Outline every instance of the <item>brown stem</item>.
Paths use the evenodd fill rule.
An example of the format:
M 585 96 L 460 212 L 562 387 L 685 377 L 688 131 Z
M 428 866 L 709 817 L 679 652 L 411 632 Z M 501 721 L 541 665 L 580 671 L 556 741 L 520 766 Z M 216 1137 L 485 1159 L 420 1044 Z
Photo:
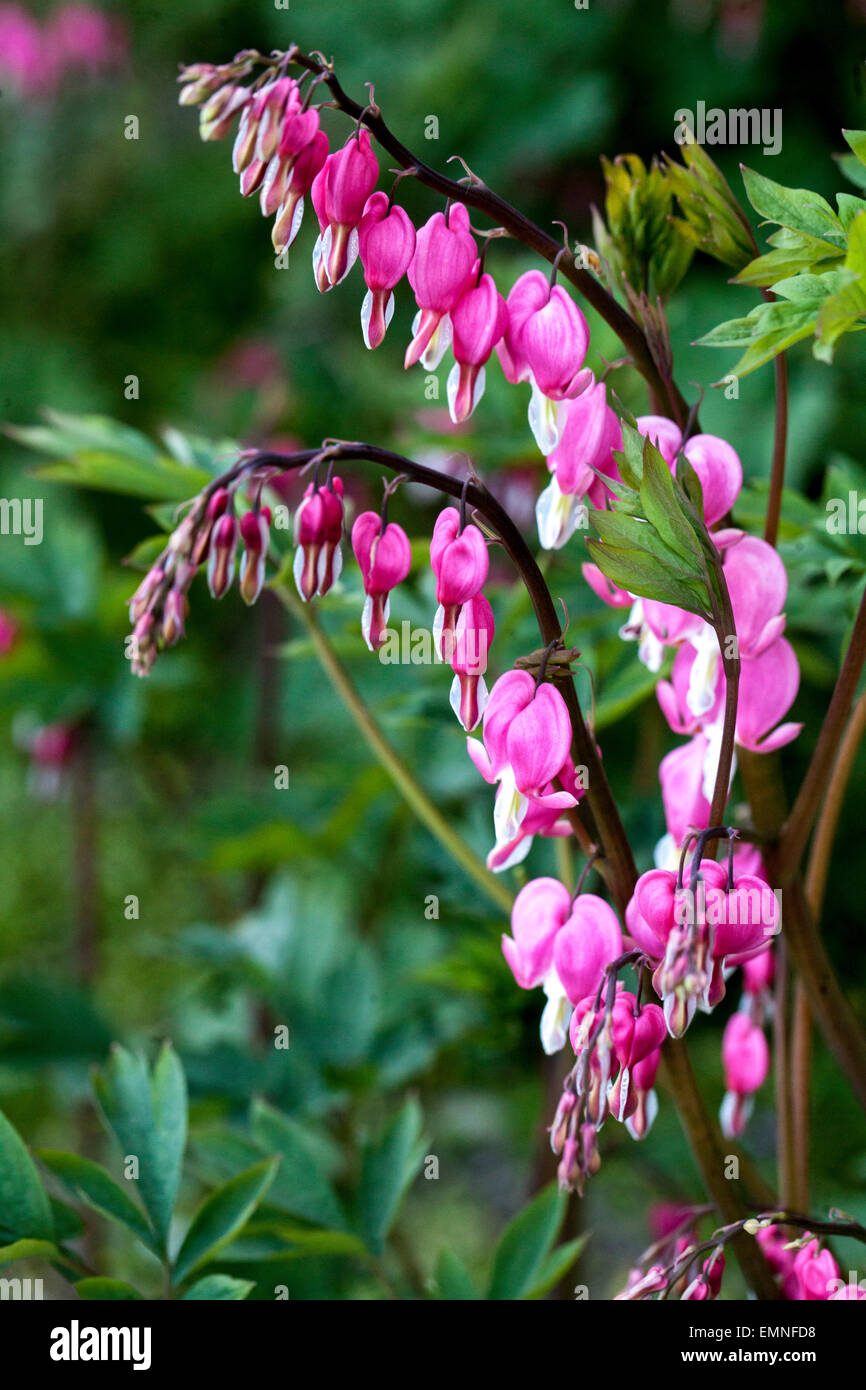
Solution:
M 807 993 L 811 1009 L 822 1029 L 828 1044 L 848 1077 L 855 1093 L 866 1109 L 866 1037 L 837 979 L 816 929 L 799 872 L 783 880 L 778 853 L 770 841 L 784 820 L 786 805 L 775 756 L 738 748 L 740 769 L 756 828 L 769 839 L 762 853 L 771 882 L 775 887 L 784 884 L 783 927 L 789 952 Z
M 740 1178 L 731 1179 L 726 1176 L 729 1155 L 723 1152 L 718 1131 L 711 1121 L 702 1103 L 686 1049 L 681 1041 L 668 1040 L 663 1050 L 664 1073 L 675 1097 L 708 1193 L 726 1224 L 742 1221 L 744 1209 L 748 1209 L 748 1195 Z M 760 1300 L 776 1301 L 781 1296 L 759 1246 L 754 1239 L 741 1231 L 732 1240 L 747 1281 Z
M 786 944 L 781 936 L 777 944 L 773 1026 L 773 1062 L 776 1111 L 776 1154 L 780 1206 L 794 1205 L 793 1193 L 795 1186 L 794 1171 L 795 1151 L 793 1127 L 793 1112 L 788 1050 L 788 1016 L 789 976 Z
M 647 382 L 657 409 L 668 414 L 682 427 L 688 418 L 690 408 L 673 382 L 664 380 L 654 359 L 643 329 L 594 276 L 580 265 L 568 248 L 473 176 L 467 183 L 457 182 L 440 173 L 417 157 L 392 133 L 377 107 L 363 107 L 345 92 L 334 72 L 315 57 L 296 52 L 291 59 L 294 63 L 323 78 L 335 105 L 346 114 L 363 123 L 392 158 L 403 168 L 411 171 L 420 183 L 450 199 L 483 212 L 520 242 L 552 264 L 558 258 L 558 268 L 609 325 L 624 344 L 634 365 Z
M 842 739 L 866 657 L 866 590 L 864 590 L 849 644 L 807 772 L 790 814 L 782 827 L 777 859 L 778 885 L 785 888 L 786 881 L 797 869 L 814 819 L 820 807 L 828 786 L 836 753 Z
M 834 842 L 845 794 L 856 756 L 866 728 L 866 695 L 862 695 L 856 702 L 836 758 L 826 796 L 819 815 L 811 848 L 805 880 L 806 897 L 815 923 L 820 921 Z M 810 1079 L 812 1048 L 812 1016 L 805 987 L 798 980 L 794 999 L 791 1055 L 792 1073 L 791 1078 L 793 1119 L 795 1142 L 794 1190 L 791 1197 L 792 1204 L 803 1210 L 808 1206 L 809 1178 Z

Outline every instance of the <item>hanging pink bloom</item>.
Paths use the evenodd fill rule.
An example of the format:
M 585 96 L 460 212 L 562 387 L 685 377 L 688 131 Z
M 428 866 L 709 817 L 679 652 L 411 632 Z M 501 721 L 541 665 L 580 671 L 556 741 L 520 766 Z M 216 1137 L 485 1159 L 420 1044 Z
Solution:
M 703 1301 L 716 1299 L 720 1291 L 725 1267 L 725 1258 L 720 1246 L 703 1264 L 700 1274 L 696 1276 L 681 1295 L 681 1301 Z
M 705 829 L 709 824 L 710 802 L 703 790 L 703 772 L 708 744 L 705 736 L 697 734 L 689 743 L 679 746 L 663 758 L 658 768 L 667 828 L 675 847 L 680 847 L 689 829 Z
M 18 625 L 9 613 L 4 610 L 0 609 L 0 657 L 7 656 L 14 646 L 17 639 L 19 630 Z
M 453 348 L 455 363 L 448 377 L 447 390 L 450 415 L 455 424 L 462 423 L 471 415 L 483 394 L 485 385 L 485 364 L 507 327 L 508 313 L 505 300 L 499 293 L 491 276 L 483 273 L 477 285 L 466 290 L 452 311 Z
M 405 355 L 404 364 L 407 368 L 420 361 L 427 371 L 436 370 L 452 338 L 451 312 L 476 278 L 478 266 L 477 246 L 470 230 L 468 209 L 462 204 L 449 206 L 447 214 L 436 212 L 417 233 L 415 252 L 407 273 L 420 309 L 412 324 L 413 336 Z
M 490 866 L 501 869 L 521 861 L 530 847 L 532 833 L 550 833 L 562 812 L 574 806 L 578 798 L 573 792 L 556 790 L 552 783 L 568 767 L 571 736 L 570 720 L 561 694 L 548 682 L 536 691 L 534 681 L 528 672 L 515 670 L 505 673 L 494 685 L 483 719 L 483 742 L 468 738 L 466 748 L 486 782 L 499 784 L 493 811 L 497 851 Z M 530 814 L 539 818 L 530 823 Z
M 619 588 L 606 578 L 595 564 L 585 563 L 581 567 L 583 575 L 586 581 L 599 598 L 609 606 L 618 607 L 629 607 L 633 602 L 633 597 L 629 592 Z
M 241 563 L 239 586 L 242 598 L 249 605 L 255 602 L 261 592 L 265 579 L 265 564 L 268 551 L 271 514 L 268 507 L 245 512 L 240 521 L 240 535 L 244 545 Z
M 362 574 L 366 597 L 362 619 L 362 631 L 369 649 L 376 652 L 384 643 L 389 611 L 390 591 L 405 579 L 411 569 L 411 545 L 403 529 L 395 523 L 388 523 L 382 530 L 382 517 L 375 512 L 367 511 L 358 516 L 353 525 L 351 538 L 352 546 Z
M 542 877 L 531 881 L 522 888 L 515 899 L 511 916 L 512 937 L 502 935 L 502 951 L 518 985 L 521 989 L 532 989 L 543 983 L 553 964 L 554 941 L 571 913 L 572 903 L 571 895 L 561 882 L 551 877 Z
M 374 350 L 383 340 L 394 309 L 393 290 L 406 272 L 414 254 L 416 239 L 415 228 L 403 208 L 398 205 L 389 206 L 388 195 L 381 191 L 373 193 L 367 201 L 358 230 L 359 252 L 367 288 L 361 311 L 362 330 L 366 346 Z
M 304 209 L 304 200 L 323 166 L 328 155 L 328 139 L 324 132 L 318 131 L 310 143 L 294 158 L 286 169 L 284 181 L 279 188 L 282 200 L 276 212 L 276 217 L 272 233 L 272 241 L 277 254 L 284 252 L 294 241 L 300 228 Z M 263 184 L 262 199 L 266 195 Z
M 340 546 L 344 517 L 342 480 L 334 476 L 324 488 L 310 483 L 294 517 L 294 536 L 296 548 L 293 571 L 299 594 L 307 602 L 316 594 L 324 596 L 340 576 L 342 565 L 342 554 Z
M 562 548 L 578 526 L 586 525 L 587 513 L 583 499 L 587 497 L 593 506 L 603 507 L 608 491 L 595 470 L 601 471 L 613 480 L 619 477 L 612 451 L 621 447 L 621 429 L 615 413 L 608 407 L 604 382 L 594 382 L 576 398 L 563 404 L 564 423 L 560 440 L 546 460 L 554 476 L 537 500 L 536 513 L 540 543 L 544 549 Z
M 329 288 L 339 284 L 351 268 L 358 254 L 358 229 L 366 203 L 377 181 L 379 170 L 378 161 L 372 150 L 369 131 L 362 127 L 352 135 L 341 149 L 328 156 L 313 185 L 313 198 L 324 227 L 316 245 L 313 258 L 318 283 L 321 289 L 318 263 Z
M 238 525 L 233 511 L 220 516 L 212 530 L 209 548 L 207 571 L 207 580 L 212 597 L 217 599 L 223 597 L 231 585 L 234 576 L 235 560 L 238 536 Z
M 755 752 L 769 752 L 784 746 L 798 736 L 803 727 L 802 723 L 778 723 L 793 703 L 799 687 L 799 667 L 795 653 L 787 639 L 780 637 L 753 659 L 741 660 L 736 740 L 740 745 Z
M 753 1094 L 763 1085 L 769 1071 L 769 1049 L 762 1029 L 745 1013 L 737 1012 L 728 1021 L 723 1035 L 722 1052 L 726 1091 L 720 1112 L 720 1122 L 723 1134 L 729 1139 L 743 1134 L 751 1111 Z
M 553 964 L 566 996 L 573 1006 L 595 992 L 601 980 L 605 966 L 622 954 L 622 937 L 619 922 L 610 906 L 603 899 L 591 894 L 582 894 L 575 901 L 570 914 L 554 941 Z
M 798 1301 L 819 1301 L 828 1300 L 832 1294 L 837 1292 L 840 1275 L 839 1267 L 829 1250 L 821 1249 L 819 1240 L 814 1238 L 796 1253 L 793 1263 L 793 1275 L 799 1290 L 794 1296 Z
M 470 522 L 461 528 L 461 514 L 456 508 L 447 507 L 438 516 L 430 543 L 430 560 L 436 579 L 436 596 L 439 607 L 434 622 L 434 637 L 438 651 L 442 658 L 450 661 L 454 654 L 454 634 L 462 605 L 479 593 L 487 578 L 489 561 L 486 543 L 480 529 Z
M 529 380 L 532 386 L 529 414 L 530 427 L 543 454 L 549 455 L 560 441 L 566 413 L 560 403 L 575 397 L 593 384 L 592 372 L 582 369 L 589 343 L 589 330 L 582 312 L 561 285 L 551 286 L 540 271 L 529 271 L 517 281 L 508 298 L 509 325 L 499 356 L 506 375 L 510 380 Z
M 281 128 L 263 142 L 261 121 L 259 121 L 255 141 L 251 142 L 249 134 L 243 129 L 243 116 L 235 148 L 239 162 L 248 156 L 249 147 L 253 142 L 257 158 L 268 158 L 260 195 L 261 210 L 264 216 L 273 216 L 285 199 L 289 181 L 295 163 L 301 154 L 311 146 L 319 132 L 319 115 L 315 106 L 304 111 L 295 88 L 284 109 Z M 263 150 L 273 145 L 271 156 L 266 156 Z
M 468 733 L 475 729 L 485 711 L 489 697 L 483 677 L 487 667 L 487 656 L 494 634 L 494 619 L 491 606 L 482 593 L 478 593 L 462 605 L 454 631 L 454 648 L 450 663 L 455 673 L 450 694 L 450 703 L 463 729 Z
M 739 532 L 739 537 L 726 544 L 724 551 L 724 574 L 732 604 L 740 657 L 747 659 L 758 657 L 783 633 L 785 625 L 783 610 L 787 594 L 787 576 L 784 564 L 774 547 L 758 538 Z

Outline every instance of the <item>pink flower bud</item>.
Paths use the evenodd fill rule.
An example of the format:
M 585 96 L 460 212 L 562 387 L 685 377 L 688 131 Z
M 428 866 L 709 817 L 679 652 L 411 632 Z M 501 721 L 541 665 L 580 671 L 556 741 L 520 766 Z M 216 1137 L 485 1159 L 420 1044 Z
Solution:
M 469 213 L 463 204 L 450 206 L 448 214 L 435 213 L 417 233 L 415 253 L 407 272 L 420 311 L 413 323 L 413 338 L 406 352 L 404 363 L 406 369 L 423 358 L 431 371 L 438 364 L 450 338 L 450 332 L 443 329 L 443 322 L 475 278 L 477 263 L 477 246 L 470 231 Z M 435 361 L 427 355 L 430 348 L 434 351 Z M 434 344 L 434 335 L 443 341 Z
M 331 479 L 331 486 L 317 488 L 312 483 L 308 488 L 295 516 L 294 536 L 296 548 L 293 571 L 298 591 L 305 602 L 315 595 L 324 596 L 336 581 L 342 569 L 342 555 L 340 547 L 344 515 L 342 481 L 336 476 Z
M 494 633 L 494 618 L 490 603 L 480 592 L 462 605 L 454 630 L 454 648 L 450 662 L 455 673 L 451 688 L 450 703 L 465 732 L 471 732 L 484 714 L 489 698 L 483 676 L 487 666 L 487 655 Z
M 161 631 L 161 639 L 166 646 L 173 646 L 184 634 L 184 625 L 188 604 L 185 593 L 178 586 L 173 586 L 166 595 Z
M 283 199 L 277 212 L 272 238 L 275 250 L 279 255 L 292 244 L 300 228 L 304 207 L 304 200 L 324 164 L 328 154 L 328 140 L 324 132 L 319 131 L 308 146 L 295 158 L 286 177 Z
M 452 311 L 453 346 L 455 362 L 448 379 L 447 390 L 451 419 L 460 424 L 471 415 L 484 391 L 484 365 L 507 327 L 508 313 L 505 301 L 498 292 L 491 275 L 483 274 L 477 286 L 465 291 Z
M 208 585 L 212 596 L 217 599 L 223 597 L 232 583 L 238 534 L 238 528 L 234 513 L 219 516 L 213 531 L 209 551 L 207 571 Z
M 265 563 L 268 550 L 269 538 L 270 511 L 266 506 L 257 511 L 253 510 L 247 511 L 240 520 L 240 534 L 244 544 L 239 584 L 241 595 L 245 603 L 251 605 L 258 598 L 265 581 Z
M 416 237 L 414 226 L 405 211 L 396 204 L 389 209 L 388 196 L 383 192 L 374 192 L 368 200 L 358 229 L 359 251 L 368 292 L 364 298 L 361 314 L 362 329 L 366 346 L 373 349 L 381 345 L 394 308 L 393 290 L 406 272 L 414 254 Z
M 362 631 L 369 649 L 374 652 L 383 646 L 389 613 L 389 592 L 405 579 L 411 569 L 411 545 L 403 529 L 395 523 L 388 523 L 382 531 L 382 516 L 370 510 L 360 514 L 354 522 L 351 539 L 353 549 L 361 571 L 367 597 L 362 615 Z
M 314 201 L 318 200 L 317 211 L 325 224 L 318 246 L 322 269 L 330 287 L 340 283 L 354 263 L 358 253 L 358 227 L 368 198 L 378 178 L 378 162 L 372 150 L 369 132 L 362 127 L 356 135 L 352 135 L 342 149 L 328 156 L 313 185 Z

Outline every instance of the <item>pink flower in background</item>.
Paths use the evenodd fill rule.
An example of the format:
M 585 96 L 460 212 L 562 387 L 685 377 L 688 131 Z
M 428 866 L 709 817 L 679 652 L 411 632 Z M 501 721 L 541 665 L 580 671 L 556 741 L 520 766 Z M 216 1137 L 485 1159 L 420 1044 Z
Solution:
M 57 64 L 43 46 L 43 37 L 37 22 L 17 4 L 1 4 L 0 9 L 0 72 L 3 80 L 30 97 L 44 92 L 53 86 Z
M 125 28 L 114 15 L 108 15 L 94 6 L 82 3 L 65 4 L 49 16 L 45 31 L 45 39 L 57 58 L 59 67 L 77 68 L 92 72 L 101 72 L 124 61 L 127 51 L 127 38 Z
M 692 436 L 683 446 L 681 431 L 673 422 L 662 417 L 648 415 L 636 419 L 637 429 L 655 444 L 673 472 L 677 457 L 681 449 L 697 474 L 702 486 L 705 521 L 709 527 L 722 519 L 733 506 L 741 490 L 743 478 L 741 462 L 734 449 L 724 440 L 716 436 L 704 434 Z
M 0 658 L 8 655 L 15 645 L 19 632 L 18 625 L 9 613 L 4 610 L 0 609 Z
M 753 1094 L 762 1086 L 769 1072 L 770 1059 L 768 1045 L 762 1029 L 745 1013 L 735 1012 L 727 1022 L 722 1041 L 722 1060 L 724 1069 L 726 1092 L 720 1111 L 720 1124 L 725 1137 L 731 1138 L 743 1135 L 751 1111 Z

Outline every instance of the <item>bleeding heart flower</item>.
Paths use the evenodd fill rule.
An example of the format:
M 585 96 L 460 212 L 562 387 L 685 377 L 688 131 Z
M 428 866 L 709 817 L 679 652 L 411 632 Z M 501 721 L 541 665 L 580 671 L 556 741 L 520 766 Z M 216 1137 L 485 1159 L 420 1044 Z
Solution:
M 485 380 L 484 366 L 507 327 L 508 313 L 505 300 L 498 292 L 491 276 L 484 273 L 477 285 L 466 290 L 451 313 L 455 364 L 448 376 L 447 391 L 450 415 L 454 423 L 462 423 L 471 415 L 484 392 Z
M 420 360 L 427 371 L 435 371 L 451 341 L 452 333 L 450 314 L 476 277 L 478 265 L 477 246 L 470 230 L 468 211 L 462 203 L 450 207 L 447 214 L 435 213 L 417 233 L 415 253 L 408 269 L 408 277 L 420 309 L 412 324 L 413 337 L 407 350 L 404 363 L 406 369 Z
M 394 309 L 393 290 L 406 272 L 414 254 L 416 239 L 415 229 L 404 209 L 397 205 L 390 206 L 388 196 L 382 191 L 373 193 L 368 200 L 358 229 L 359 253 L 368 290 L 363 302 L 361 313 L 362 329 L 366 346 L 374 350 L 383 340 Z
M 351 544 L 362 574 L 366 598 L 362 618 L 362 632 L 370 651 L 376 651 L 384 644 L 389 612 L 390 591 L 405 579 L 411 569 L 411 545 L 403 529 L 395 523 L 389 523 L 383 527 L 382 516 L 372 511 L 366 511 L 357 517 L 352 527 Z

